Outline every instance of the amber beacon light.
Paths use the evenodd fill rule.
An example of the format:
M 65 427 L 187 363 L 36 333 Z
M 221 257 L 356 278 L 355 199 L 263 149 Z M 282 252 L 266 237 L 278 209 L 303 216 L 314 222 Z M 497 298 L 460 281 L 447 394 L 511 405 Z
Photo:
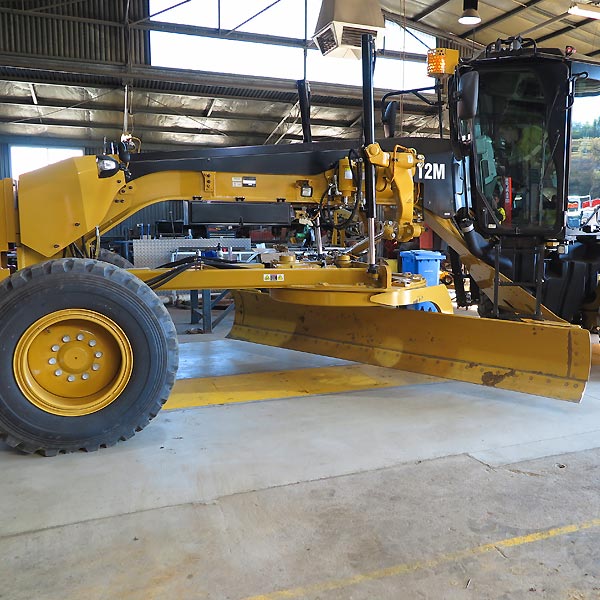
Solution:
M 459 60 L 459 51 L 454 49 L 441 48 L 429 49 L 427 55 L 427 74 L 431 77 L 443 78 L 453 74 L 455 68 Z

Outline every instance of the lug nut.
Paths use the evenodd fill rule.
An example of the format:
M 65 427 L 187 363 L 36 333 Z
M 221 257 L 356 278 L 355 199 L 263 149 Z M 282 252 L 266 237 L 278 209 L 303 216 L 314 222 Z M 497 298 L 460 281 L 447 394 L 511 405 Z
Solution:
M 62 337 L 62 341 L 65 343 L 67 343 L 71 341 L 71 340 L 70 336 L 66 335 Z
M 68 383 L 69 382 L 71 382 L 75 381 L 75 376 L 73 375 L 69 375 L 67 378 Z
M 51 349 L 53 352 L 57 352 L 60 348 L 60 346 L 58 345 L 53 345 L 51 348 Z
M 48 361 L 49 364 L 52 365 L 56 364 L 57 363 L 57 359 L 55 358 L 50 358 Z
M 101 358 L 103 355 L 104 354 L 100 351 L 99 351 L 95 353 L 95 357 L 97 358 Z
M 62 375 L 62 370 L 58 369 L 53 373 L 57 376 L 57 377 Z
M 76 338 L 78 341 L 82 341 L 84 339 L 84 335 L 80 333 L 80 334 L 77 335 Z
M 100 365 L 96 363 L 95 362 L 92 366 L 92 370 L 94 371 L 98 371 L 100 369 Z
M 83 373 L 81 377 L 83 381 L 84 380 L 88 380 L 89 378 L 90 377 L 88 373 Z
M 88 343 L 90 347 L 94 347 L 96 344 L 97 343 L 95 339 L 94 341 L 93 339 L 88 342 Z

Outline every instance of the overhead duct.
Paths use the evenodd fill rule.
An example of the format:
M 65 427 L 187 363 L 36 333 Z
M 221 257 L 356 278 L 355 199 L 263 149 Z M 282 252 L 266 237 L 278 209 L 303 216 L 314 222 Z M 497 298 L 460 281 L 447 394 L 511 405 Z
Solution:
M 361 58 L 361 34 L 370 33 L 375 37 L 377 46 L 383 37 L 385 26 L 379 0 L 323 0 L 313 40 L 323 55 L 347 58 Z

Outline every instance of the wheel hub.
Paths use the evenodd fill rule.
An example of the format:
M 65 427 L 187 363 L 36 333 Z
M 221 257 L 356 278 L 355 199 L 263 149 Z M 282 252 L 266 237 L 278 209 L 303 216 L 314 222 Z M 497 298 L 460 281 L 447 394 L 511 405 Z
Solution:
M 69 372 L 78 374 L 90 369 L 92 363 L 93 357 L 89 351 L 84 347 L 73 346 L 74 342 L 71 343 L 60 349 L 58 356 L 58 366 Z
M 41 318 L 28 328 L 19 340 L 14 355 L 13 366 L 16 380 L 25 397 L 34 405 L 49 413 L 64 416 L 81 416 L 101 410 L 115 400 L 127 385 L 133 368 L 133 354 L 128 340 L 122 329 L 111 319 L 99 313 L 84 309 L 68 309 L 54 312 Z

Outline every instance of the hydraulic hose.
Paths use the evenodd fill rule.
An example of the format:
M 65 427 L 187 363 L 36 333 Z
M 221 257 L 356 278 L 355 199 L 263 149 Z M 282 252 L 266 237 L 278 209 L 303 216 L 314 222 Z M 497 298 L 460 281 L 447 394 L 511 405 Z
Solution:
M 457 213 L 455 217 L 469 251 L 476 257 L 482 260 L 491 266 L 495 265 L 497 249 L 495 245 L 489 242 L 475 230 L 474 223 L 466 209 L 460 209 Z M 499 262 L 501 270 L 510 270 L 512 267 L 512 261 L 506 257 L 500 255 Z

